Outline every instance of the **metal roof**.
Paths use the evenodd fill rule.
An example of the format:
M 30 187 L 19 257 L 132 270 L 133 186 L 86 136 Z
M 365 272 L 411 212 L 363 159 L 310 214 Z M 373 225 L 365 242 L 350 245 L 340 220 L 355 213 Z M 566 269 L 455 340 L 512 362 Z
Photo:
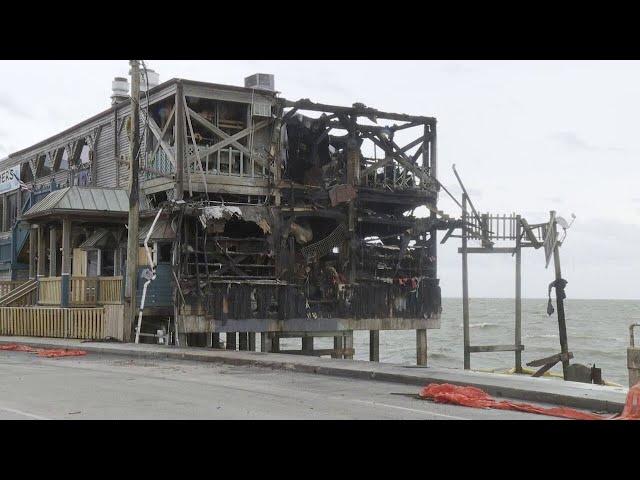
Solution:
M 157 222 L 151 235 L 150 240 L 158 241 L 159 240 L 171 240 L 173 241 L 176 237 L 176 233 L 173 227 L 170 219 L 162 219 Z M 139 240 L 142 242 L 144 241 L 149 230 L 154 220 L 149 219 L 144 226 L 141 227 L 139 236 Z
M 39 202 L 30 208 L 22 217 L 28 218 L 56 212 L 78 213 L 83 212 L 101 212 L 107 215 L 128 213 L 129 201 L 127 192 L 123 189 L 111 188 L 85 187 L 74 186 L 68 187 L 52 192 Z

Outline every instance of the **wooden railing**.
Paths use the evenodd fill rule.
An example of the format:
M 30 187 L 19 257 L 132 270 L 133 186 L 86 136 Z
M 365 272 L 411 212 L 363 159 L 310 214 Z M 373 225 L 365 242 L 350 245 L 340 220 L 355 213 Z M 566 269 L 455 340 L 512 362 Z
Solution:
M 69 305 L 91 305 L 122 304 L 122 285 L 123 277 L 117 276 L 115 277 L 71 277 L 70 282 L 70 290 Z M 61 277 L 48 277 L 40 279 L 39 302 L 42 305 L 60 305 L 61 301 L 61 287 L 62 281 Z
M 123 276 L 117 276 L 115 277 L 98 277 L 99 281 L 98 292 L 98 303 L 102 305 L 107 304 L 118 304 L 122 303 Z
M 17 281 L 0 281 L 0 298 L 3 297 L 19 286 L 26 282 L 23 280 L 19 280 Z
M 61 301 L 61 277 L 44 277 L 39 279 L 39 303 L 43 305 L 60 305 Z

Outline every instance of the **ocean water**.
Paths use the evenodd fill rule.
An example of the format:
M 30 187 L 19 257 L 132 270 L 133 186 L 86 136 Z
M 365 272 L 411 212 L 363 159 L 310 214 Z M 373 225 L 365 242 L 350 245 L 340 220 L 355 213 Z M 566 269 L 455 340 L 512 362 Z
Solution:
M 569 350 L 574 354 L 573 362 L 589 365 L 593 364 L 602 369 L 603 379 L 627 386 L 626 349 L 629 344 L 629 324 L 640 322 L 640 301 L 628 300 L 582 300 L 568 298 L 565 302 Z M 514 344 L 514 299 L 482 299 L 470 299 L 470 336 L 472 345 Z M 560 352 L 557 319 L 556 315 L 546 316 L 547 299 L 522 299 L 522 338 L 525 349 L 522 355 L 523 366 L 530 361 Z M 445 298 L 443 302 L 441 329 L 428 331 L 428 364 L 434 366 L 453 368 L 463 368 L 462 300 L 457 298 Z M 416 357 L 415 331 L 381 331 L 380 336 L 380 361 L 384 362 L 414 365 Z M 514 367 L 514 352 L 498 352 L 494 353 L 471 353 L 471 369 L 505 369 Z M 368 360 L 369 334 L 365 331 L 355 331 L 354 336 L 355 359 Z M 315 342 L 316 348 L 332 348 L 332 340 L 317 338 Z M 283 339 L 281 343 L 289 348 L 296 347 L 296 339 Z M 550 371 L 562 374 L 561 366 L 557 365 Z M 297 339 L 297 349 L 301 340 Z

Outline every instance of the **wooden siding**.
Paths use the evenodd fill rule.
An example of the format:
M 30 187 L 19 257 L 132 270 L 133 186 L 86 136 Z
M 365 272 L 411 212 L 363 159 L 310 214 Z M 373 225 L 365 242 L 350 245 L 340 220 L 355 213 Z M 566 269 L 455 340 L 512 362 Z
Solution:
M 100 187 L 116 187 L 116 168 L 114 142 L 114 134 L 115 126 L 112 121 L 114 117 L 111 115 L 111 122 L 103 127 L 96 146 L 95 158 L 96 166 L 94 170 L 96 176 L 93 180 L 93 184 Z

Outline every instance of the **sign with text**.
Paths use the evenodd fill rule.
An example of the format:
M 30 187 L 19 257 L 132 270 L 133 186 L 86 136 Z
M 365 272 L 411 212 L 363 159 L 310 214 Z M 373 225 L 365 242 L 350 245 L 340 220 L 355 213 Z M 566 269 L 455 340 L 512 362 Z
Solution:
M 20 179 L 20 166 L 16 165 L 0 173 L 0 193 L 12 191 L 20 187 L 19 177 Z

